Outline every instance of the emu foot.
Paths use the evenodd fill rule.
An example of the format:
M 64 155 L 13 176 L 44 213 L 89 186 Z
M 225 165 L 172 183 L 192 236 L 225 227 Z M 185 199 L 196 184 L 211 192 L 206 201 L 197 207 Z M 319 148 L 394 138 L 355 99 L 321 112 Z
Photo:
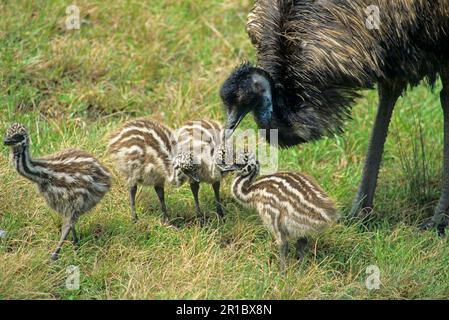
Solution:
M 163 215 L 162 220 L 161 220 L 163 225 L 169 225 L 170 223 L 170 219 L 165 215 Z
M 373 214 L 374 210 L 372 207 L 368 207 L 360 205 L 361 204 L 356 204 L 355 206 L 354 204 L 349 214 L 348 215 L 348 219 L 357 219 L 363 221 L 365 221 Z
M 420 225 L 419 228 L 423 231 L 427 231 L 435 229 L 437 230 L 439 236 L 441 237 L 445 236 L 445 229 L 446 229 L 448 225 L 448 221 L 446 220 L 440 223 L 439 224 L 434 221 L 433 218 L 429 218 L 429 219 Z
M 173 229 L 177 231 L 178 231 L 181 229 L 175 225 L 173 221 L 168 218 L 169 217 L 164 216 L 162 219 L 162 222 L 161 222 L 163 226 Z
M 220 221 L 224 221 L 225 219 L 225 217 L 223 209 L 220 206 L 219 208 L 217 207 L 216 213 L 218 218 Z
M 359 220 L 364 221 L 368 219 L 372 214 L 374 210 L 372 201 L 368 201 L 367 198 L 366 192 L 362 192 L 359 190 L 353 202 L 352 207 L 348 215 L 347 216 L 348 220 L 356 219 Z
M 201 212 L 197 212 L 197 220 L 200 226 L 203 227 L 207 224 L 207 219 L 205 215 Z
M 59 253 L 55 252 L 51 254 L 50 259 L 52 261 L 57 261 L 59 258 Z
M 204 217 L 198 217 L 198 219 L 197 219 L 200 226 L 200 227 L 204 227 L 207 223 L 207 219 Z

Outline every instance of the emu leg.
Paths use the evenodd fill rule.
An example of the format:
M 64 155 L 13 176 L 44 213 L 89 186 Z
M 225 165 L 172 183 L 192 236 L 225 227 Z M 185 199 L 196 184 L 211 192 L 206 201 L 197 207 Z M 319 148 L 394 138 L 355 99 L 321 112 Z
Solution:
M 199 220 L 201 225 L 204 224 L 204 219 L 205 221 L 204 215 L 201 210 L 198 197 L 199 197 L 199 192 L 200 184 L 197 182 L 191 182 L 190 185 L 191 190 L 194 198 L 195 206 L 195 210 L 197 217 Z
M 163 213 L 163 218 L 164 222 L 168 222 L 169 220 L 166 206 L 165 201 L 165 196 L 164 187 L 162 186 L 154 186 L 154 188 L 158 197 L 162 213 Z
M 304 237 L 297 240 L 296 245 L 296 251 L 298 259 L 302 259 L 304 256 L 307 248 L 308 242 L 307 238 Z
M 215 194 L 216 210 L 217 213 L 220 218 L 223 218 L 224 216 L 223 210 L 221 202 L 220 193 L 220 182 L 216 182 L 211 186 L 213 186 L 214 194 Z
M 289 251 L 288 245 L 288 241 L 284 240 L 281 240 L 278 245 L 279 249 L 280 261 L 280 269 L 283 274 L 286 272 L 287 262 L 288 251 Z
M 363 171 L 362 180 L 356 197 L 354 201 L 352 209 L 349 215 L 350 218 L 355 217 L 365 218 L 372 210 L 374 197 L 381 161 L 390 121 L 394 107 L 403 90 L 404 86 L 397 83 L 380 83 L 378 88 L 379 98 L 379 103 L 378 110 L 370 141 Z
M 134 185 L 129 188 L 129 195 L 131 210 L 132 220 L 135 224 L 136 223 L 138 219 L 136 211 L 135 202 L 136 195 L 137 189 L 137 185 Z
M 61 237 L 59 242 L 54 252 L 52 253 L 51 258 L 54 261 L 58 259 L 59 257 L 59 253 L 63 244 L 67 237 L 72 227 L 72 223 L 69 221 L 64 221 L 64 222 L 61 229 Z
M 71 228 L 72 233 L 72 237 L 73 245 L 76 246 L 78 245 L 79 240 L 76 233 L 75 225 L 72 225 Z
M 442 72 L 441 76 L 443 83 L 443 89 L 440 94 L 444 117 L 444 158 L 443 175 L 442 192 L 437 207 L 436 207 L 434 216 L 421 227 L 424 229 L 437 228 L 439 235 L 443 235 L 448 224 L 449 204 L 449 68 L 444 72 Z

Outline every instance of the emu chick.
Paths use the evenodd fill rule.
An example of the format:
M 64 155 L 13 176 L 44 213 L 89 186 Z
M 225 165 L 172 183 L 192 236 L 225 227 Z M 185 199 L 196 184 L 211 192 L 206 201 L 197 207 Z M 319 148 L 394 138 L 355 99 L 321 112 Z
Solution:
M 171 129 L 155 121 L 148 119 L 137 119 L 129 122 L 124 125 L 110 136 L 108 146 L 108 152 L 115 164 L 117 168 L 125 178 L 129 188 L 129 192 L 131 211 L 133 221 L 137 222 L 137 215 L 135 205 L 135 200 L 138 184 L 146 186 L 153 186 L 157 194 L 165 222 L 169 219 L 165 202 L 164 187 L 166 181 L 172 182 L 176 184 L 176 178 L 173 174 L 172 153 L 175 143 L 174 135 Z
M 288 241 L 293 240 L 297 241 L 297 252 L 300 257 L 307 241 L 305 237 L 310 234 L 322 231 L 337 219 L 339 215 L 334 203 L 313 179 L 303 174 L 294 172 L 281 172 L 270 175 L 264 176 L 256 180 L 259 172 L 259 164 L 252 153 L 243 153 L 237 156 L 236 164 L 230 166 L 227 170 L 237 170 L 237 174 L 232 184 L 232 193 L 236 200 L 246 206 L 256 209 L 262 220 L 274 237 L 279 249 L 281 264 L 281 270 L 285 271 L 288 252 Z
M 221 145 L 222 131 L 222 127 L 220 123 L 210 120 L 201 120 L 197 121 L 190 121 L 179 130 L 177 140 L 178 142 L 176 151 L 177 155 L 174 161 L 174 171 L 180 171 L 188 178 L 195 203 L 195 208 L 197 216 L 202 224 L 204 221 L 204 215 L 201 210 L 198 198 L 200 183 L 203 182 L 211 184 L 213 188 L 215 196 L 217 214 L 221 219 L 224 215 L 220 197 L 220 186 L 222 177 L 222 173 L 220 169 L 215 163 L 214 158 L 223 152 Z
M 109 191 L 111 182 L 111 175 L 108 169 L 88 153 L 74 149 L 65 150 L 55 154 L 35 159 L 31 158 L 29 151 L 29 139 L 27 130 L 22 124 L 11 124 L 5 135 L 4 144 L 11 147 L 13 164 L 20 175 L 37 184 L 38 189 L 50 207 L 62 216 L 63 222 L 60 241 L 52 256 L 53 261 L 57 259 L 63 243 L 71 230 L 74 244 L 78 242 L 75 229 L 75 225 L 80 215 L 88 211 L 98 204 L 105 194 Z

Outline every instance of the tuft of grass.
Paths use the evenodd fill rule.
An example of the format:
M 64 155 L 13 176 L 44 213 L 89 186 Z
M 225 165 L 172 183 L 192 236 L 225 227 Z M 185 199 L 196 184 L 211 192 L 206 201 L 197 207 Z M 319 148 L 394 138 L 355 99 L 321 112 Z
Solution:
M 432 232 L 421 233 L 416 227 L 423 218 L 430 215 L 439 193 L 442 157 L 442 117 L 438 96 L 424 84 L 411 90 L 398 102 L 385 152 L 378 188 L 374 221 L 369 226 L 336 224 L 323 234 L 310 239 L 311 247 L 303 261 L 297 261 L 290 255 L 288 273 L 283 278 L 279 273 L 277 248 L 254 211 L 244 209 L 235 202 L 229 192 L 230 177 L 223 184 L 223 198 L 227 218 L 225 222 L 213 221 L 202 229 L 194 223 L 194 203 L 188 187 L 167 189 L 167 203 L 171 217 L 179 217 L 180 232 L 161 225 L 157 198 L 151 189 L 139 189 L 137 209 L 141 220 L 136 224 L 131 223 L 126 186 L 115 171 L 113 189 L 95 209 L 81 218 L 78 227 L 81 239 L 80 247 L 75 251 L 70 242 L 63 247 L 60 261 L 51 264 L 47 258 L 59 239 L 60 218 L 46 206 L 33 184 L 18 176 L 9 163 L 7 148 L 0 148 L 0 229 L 8 232 L 0 240 L 0 299 L 244 299 L 390 299 L 447 298 L 449 294 L 447 265 L 449 258 L 448 240 L 439 238 Z M 23 122 L 30 130 L 33 155 L 44 155 L 69 147 L 79 147 L 93 154 L 110 167 L 112 163 L 105 153 L 105 136 L 129 118 L 146 115 L 176 128 L 189 119 L 209 118 L 223 120 L 218 92 L 219 86 L 235 65 L 246 59 L 254 59 L 254 53 L 244 29 L 246 15 L 253 2 L 247 0 L 119 1 L 75 1 L 81 13 L 81 30 L 65 29 L 66 7 L 73 2 L 50 0 L 38 4 L 33 1 L 0 1 L 0 104 L 0 132 L 4 132 L 11 122 Z M 358 186 L 369 135 L 376 110 L 377 96 L 374 91 L 366 91 L 353 110 L 353 120 L 348 122 L 346 133 L 292 149 L 279 151 L 279 169 L 303 171 L 313 175 L 339 204 L 343 213 L 349 209 Z M 373 265 L 380 269 L 380 290 L 368 290 L 365 285 L 367 267 Z M 66 288 L 67 266 L 78 265 L 80 272 L 80 289 L 72 291 Z M 203 210 L 211 217 L 214 213 L 214 196 L 206 184 L 200 191 Z M 248 118 L 241 124 L 247 128 L 255 128 L 254 122 Z
M 419 114 L 414 122 L 414 126 L 410 130 L 411 136 L 405 142 L 398 138 L 399 134 L 394 135 L 396 136 L 399 156 L 398 158 L 401 168 L 401 180 L 404 184 L 403 193 L 404 197 L 411 207 L 419 212 L 414 211 L 409 212 L 408 221 L 419 218 L 423 219 L 431 214 L 439 196 L 441 183 L 442 171 L 442 165 L 438 161 L 440 154 L 440 150 L 429 147 L 426 143 L 426 138 L 421 117 Z M 408 217 L 402 216 L 400 217 L 403 221 Z M 403 144 L 408 143 L 407 147 Z

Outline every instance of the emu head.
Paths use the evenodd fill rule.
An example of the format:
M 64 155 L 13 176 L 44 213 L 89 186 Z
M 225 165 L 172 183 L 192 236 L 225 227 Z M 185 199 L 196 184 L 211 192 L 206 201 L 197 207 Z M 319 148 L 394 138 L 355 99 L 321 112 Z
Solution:
M 192 152 L 180 152 L 174 159 L 173 164 L 173 168 L 175 172 L 175 176 L 184 175 L 196 182 L 200 182 L 199 176 L 200 166 L 200 162 L 197 160 Z
M 287 93 L 281 84 L 276 83 L 270 74 L 261 68 L 255 67 L 248 63 L 246 63 L 236 68 L 221 86 L 220 94 L 227 117 L 227 122 L 224 129 L 224 139 L 229 138 L 246 115 L 251 112 L 255 121 L 260 129 L 266 129 L 264 138 L 272 145 L 284 148 L 319 139 L 327 130 L 329 123 L 328 118 L 335 120 L 335 116 L 330 112 L 325 116 L 321 113 L 317 113 L 316 109 L 307 101 L 299 100 L 293 92 Z
M 272 120 L 273 104 L 273 82 L 271 77 L 267 72 L 260 68 L 255 67 L 248 63 L 245 63 L 236 68 L 223 84 L 220 91 L 220 96 L 223 102 L 227 117 L 227 122 L 225 126 L 225 138 L 229 138 L 242 120 L 248 113 L 252 112 L 259 127 L 268 129 Z
M 28 145 L 29 143 L 29 138 L 27 130 L 22 124 L 17 123 L 13 123 L 7 130 L 4 139 L 4 145 L 9 146 L 16 150 L 16 149 L 20 149 Z

